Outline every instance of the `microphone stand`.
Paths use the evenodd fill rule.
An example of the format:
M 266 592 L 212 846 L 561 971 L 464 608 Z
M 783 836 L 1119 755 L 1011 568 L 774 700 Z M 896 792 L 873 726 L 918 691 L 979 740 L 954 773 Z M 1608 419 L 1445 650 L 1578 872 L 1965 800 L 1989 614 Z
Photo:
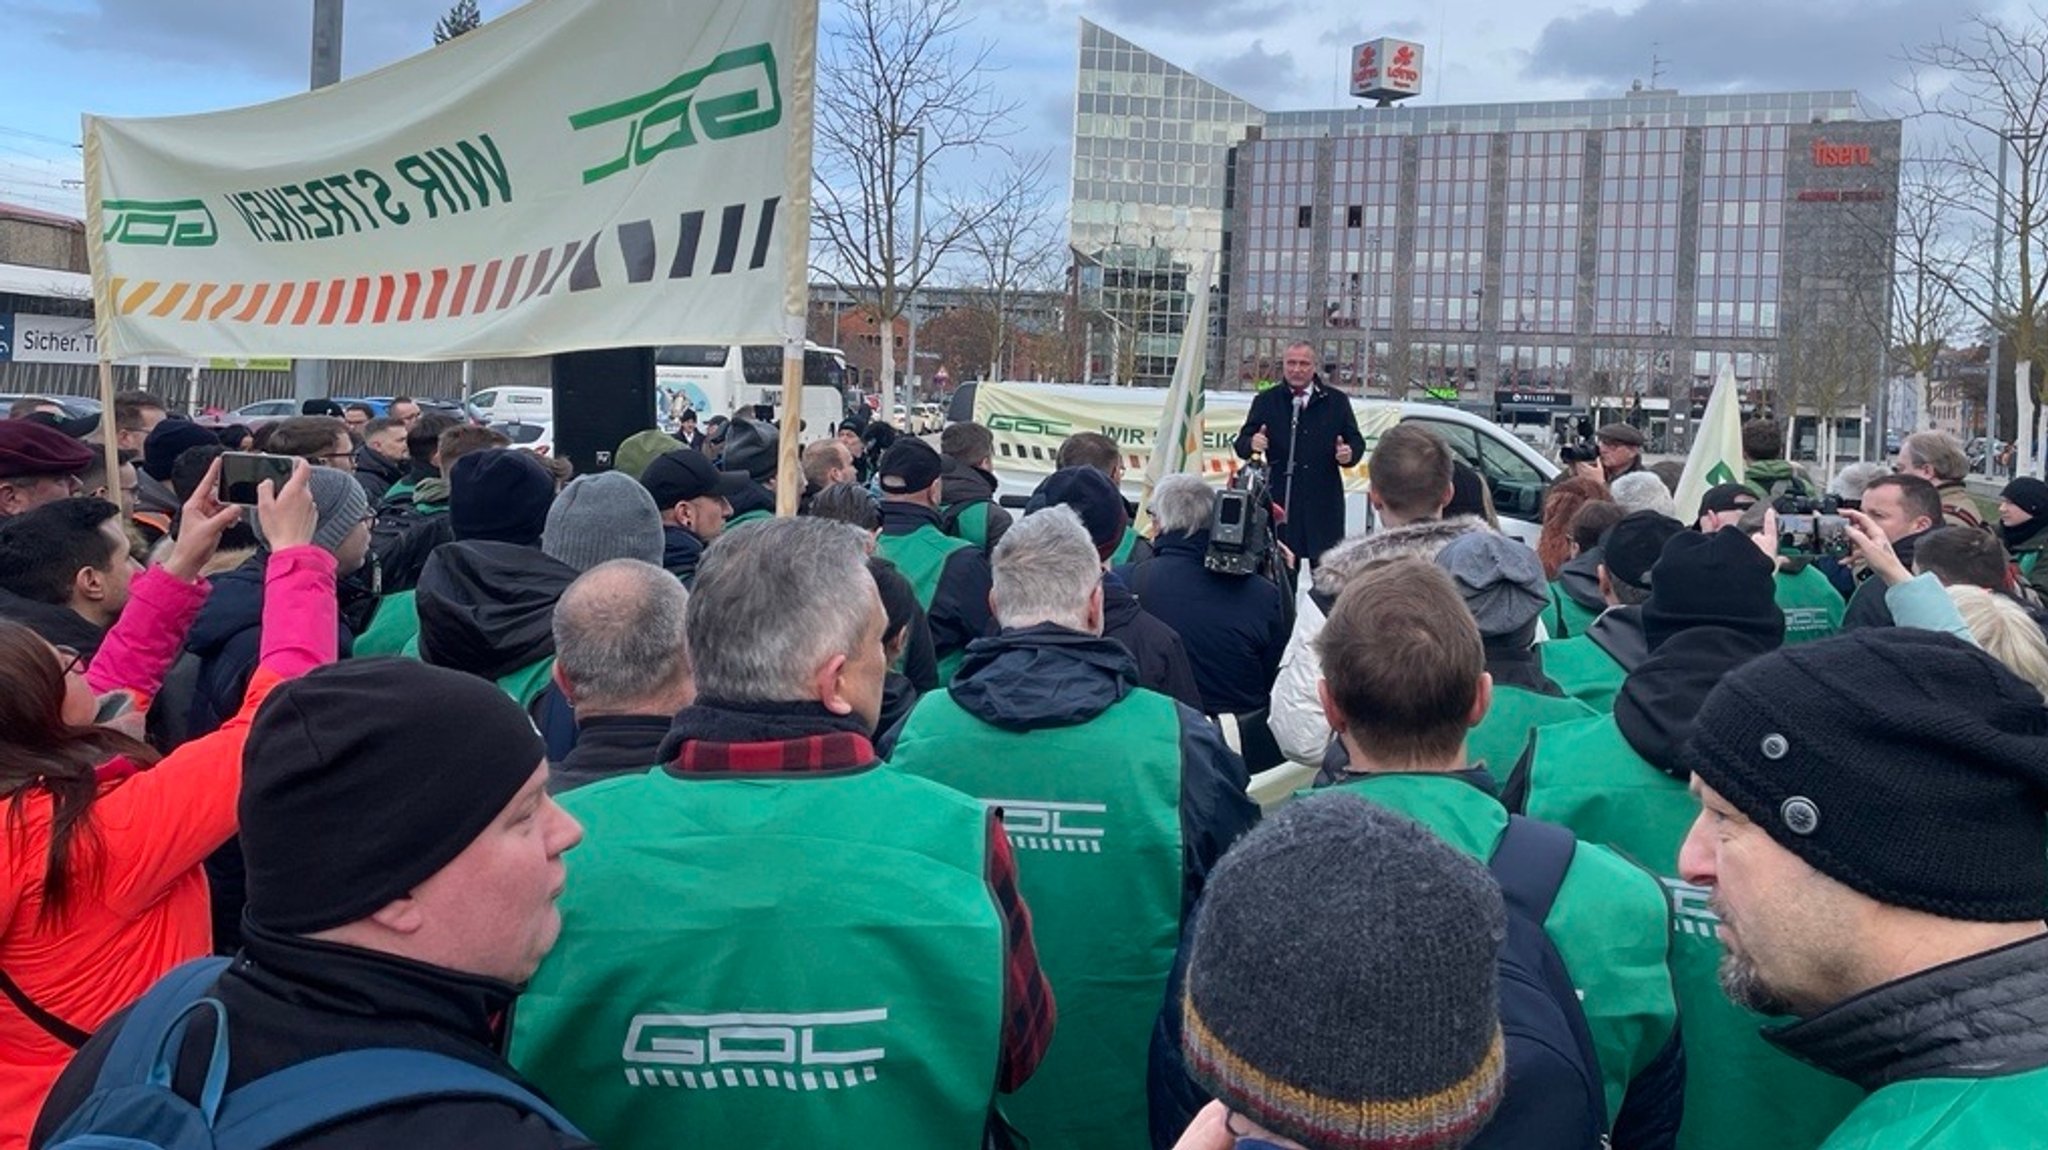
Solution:
M 1295 523 L 1291 513 L 1291 506 L 1297 458 L 1299 416 L 1306 404 L 1306 398 L 1313 395 L 1314 380 L 1303 393 L 1303 402 L 1297 404 L 1290 392 L 1289 460 L 1286 471 L 1286 492 L 1282 502 L 1283 521 L 1290 543 L 1298 557 L 1301 553 Z

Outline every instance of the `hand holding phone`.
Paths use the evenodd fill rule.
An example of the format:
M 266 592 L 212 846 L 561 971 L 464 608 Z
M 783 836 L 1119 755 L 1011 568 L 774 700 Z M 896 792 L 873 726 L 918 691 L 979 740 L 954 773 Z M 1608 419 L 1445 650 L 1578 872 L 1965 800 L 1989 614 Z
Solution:
M 291 478 L 296 461 L 294 457 L 257 453 L 225 452 L 218 461 L 218 498 L 222 503 L 253 507 L 258 505 L 258 486 L 266 481 L 271 483 L 274 491 L 279 491 Z

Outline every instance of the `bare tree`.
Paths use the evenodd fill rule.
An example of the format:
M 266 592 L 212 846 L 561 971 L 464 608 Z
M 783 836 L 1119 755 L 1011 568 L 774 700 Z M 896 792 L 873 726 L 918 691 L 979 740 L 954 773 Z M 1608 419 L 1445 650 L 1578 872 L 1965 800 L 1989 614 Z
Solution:
M 1000 143 L 1018 104 L 998 98 L 991 80 L 991 45 L 963 48 L 959 39 L 970 18 L 961 0 L 847 0 L 828 29 L 817 70 L 813 269 L 871 308 L 886 331 L 903 315 L 911 295 L 984 224 L 992 207 L 930 194 L 938 205 L 923 222 L 921 242 L 912 242 L 914 192 L 950 155 L 975 154 Z M 882 341 L 883 412 L 894 410 L 896 355 L 892 340 Z
M 1962 274 L 1948 214 L 1942 206 L 1949 193 L 1941 186 L 1946 177 L 1939 165 L 1909 158 L 1904 165 L 1895 220 L 1892 290 L 1889 303 L 1892 325 L 1891 348 L 1895 371 L 1914 380 L 1916 431 L 1929 427 L 1931 398 L 1929 379 L 1960 318 L 1961 306 L 1948 286 Z
M 476 0 L 456 0 L 447 13 L 437 21 L 433 33 L 433 40 L 437 45 L 476 29 L 482 21 Z
M 982 211 L 984 221 L 965 238 L 965 246 L 973 259 L 974 276 L 994 320 L 988 357 L 990 379 L 1002 379 L 1014 355 L 1017 332 L 1017 314 L 1023 294 L 1047 290 L 1057 284 L 1065 250 L 1051 198 L 1047 153 L 1019 157 L 1011 167 L 977 188 L 978 205 L 964 208 L 962 215 Z
M 1937 184 L 1939 206 L 1964 231 L 1957 259 L 1918 269 L 1945 286 L 1956 301 L 2008 340 L 2014 351 L 2018 424 L 2017 465 L 2021 473 L 2032 472 L 2036 406 L 2040 396 L 2031 370 L 2048 334 L 2040 320 L 2048 297 L 2048 254 L 2039 249 L 2048 236 L 2048 83 L 2048 21 L 2037 11 L 2010 21 L 1974 14 L 1936 43 L 1908 50 L 1905 57 L 1914 69 L 1909 95 L 1916 117 L 1938 123 L 1945 132 L 1936 159 L 1951 177 Z M 2001 229 L 2015 261 L 2003 285 L 1995 284 L 1993 252 Z M 2009 163 L 2010 173 L 2000 194 L 2002 162 Z

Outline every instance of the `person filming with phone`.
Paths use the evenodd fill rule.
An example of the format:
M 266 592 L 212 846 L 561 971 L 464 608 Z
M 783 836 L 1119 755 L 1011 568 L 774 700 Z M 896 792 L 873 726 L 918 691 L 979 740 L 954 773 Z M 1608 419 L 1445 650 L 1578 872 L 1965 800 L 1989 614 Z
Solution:
M 0 837 L 0 865 L 7 875 L 0 929 L 0 1066 L 0 1145 L 24 1145 L 44 1095 L 86 1036 L 172 968 L 211 950 L 207 887 L 200 862 L 235 832 L 243 748 L 255 711 L 276 686 L 336 658 L 335 557 L 315 543 L 319 518 L 306 464 L 298 463 L 281 491 L 265 482 L 252 509 L 220 502 L 218 463 L 182 509 L 180 532 L 163 563 L 135 577 L 127 605 L 92 658 L 47 642 L 21 623 L 0 622 L 0 793 L 11 833 Z M 271 546 L 256 576 L 264 587 L 253 667 L 237 710 L 217 732 L 162 755 L 133 738 L 98 724 L 99 696 L 125 690 L 143 698 L 156 693 L 186 634 L 214 591 L 202 573 L 225 531 L 252 511 Z
M 1241 460 L 1263 455 L 1270 470 L 1272 501 L 1286 513 L 1277 533 L 1283 545 L 1295 555 L 1313 562 L 1346 534 L 1343 471 L 1364 459 L 1366 447 L 1348 396 L 1325 383 L 1318 374 L 1316 349 L 1306 341 L 1290 344 L 1283 356 L 1284 387 L 1272 387 L 1255 397 L 1233 447 Z

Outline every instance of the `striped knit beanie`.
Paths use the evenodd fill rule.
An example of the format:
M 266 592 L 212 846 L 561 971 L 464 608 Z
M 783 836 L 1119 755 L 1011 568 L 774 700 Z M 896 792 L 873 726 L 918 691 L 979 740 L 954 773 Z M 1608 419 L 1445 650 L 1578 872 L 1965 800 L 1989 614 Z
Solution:
M 1291 804 L 1243 838 L 1212 872 L 1196 922 L 1183 1005 L 1183 1049 L 1190 1074 L 1237 1114 L 1314 1150 L 1449 1150 L 1468 1143 L 1492 1117 L 1504 1087 L 1505 1051 L 1498 1013 L 1497 961 L 1506 932 L 1501 895 L 1485 869 L 1412 821 L 1353 795 L 1331 792 Z

